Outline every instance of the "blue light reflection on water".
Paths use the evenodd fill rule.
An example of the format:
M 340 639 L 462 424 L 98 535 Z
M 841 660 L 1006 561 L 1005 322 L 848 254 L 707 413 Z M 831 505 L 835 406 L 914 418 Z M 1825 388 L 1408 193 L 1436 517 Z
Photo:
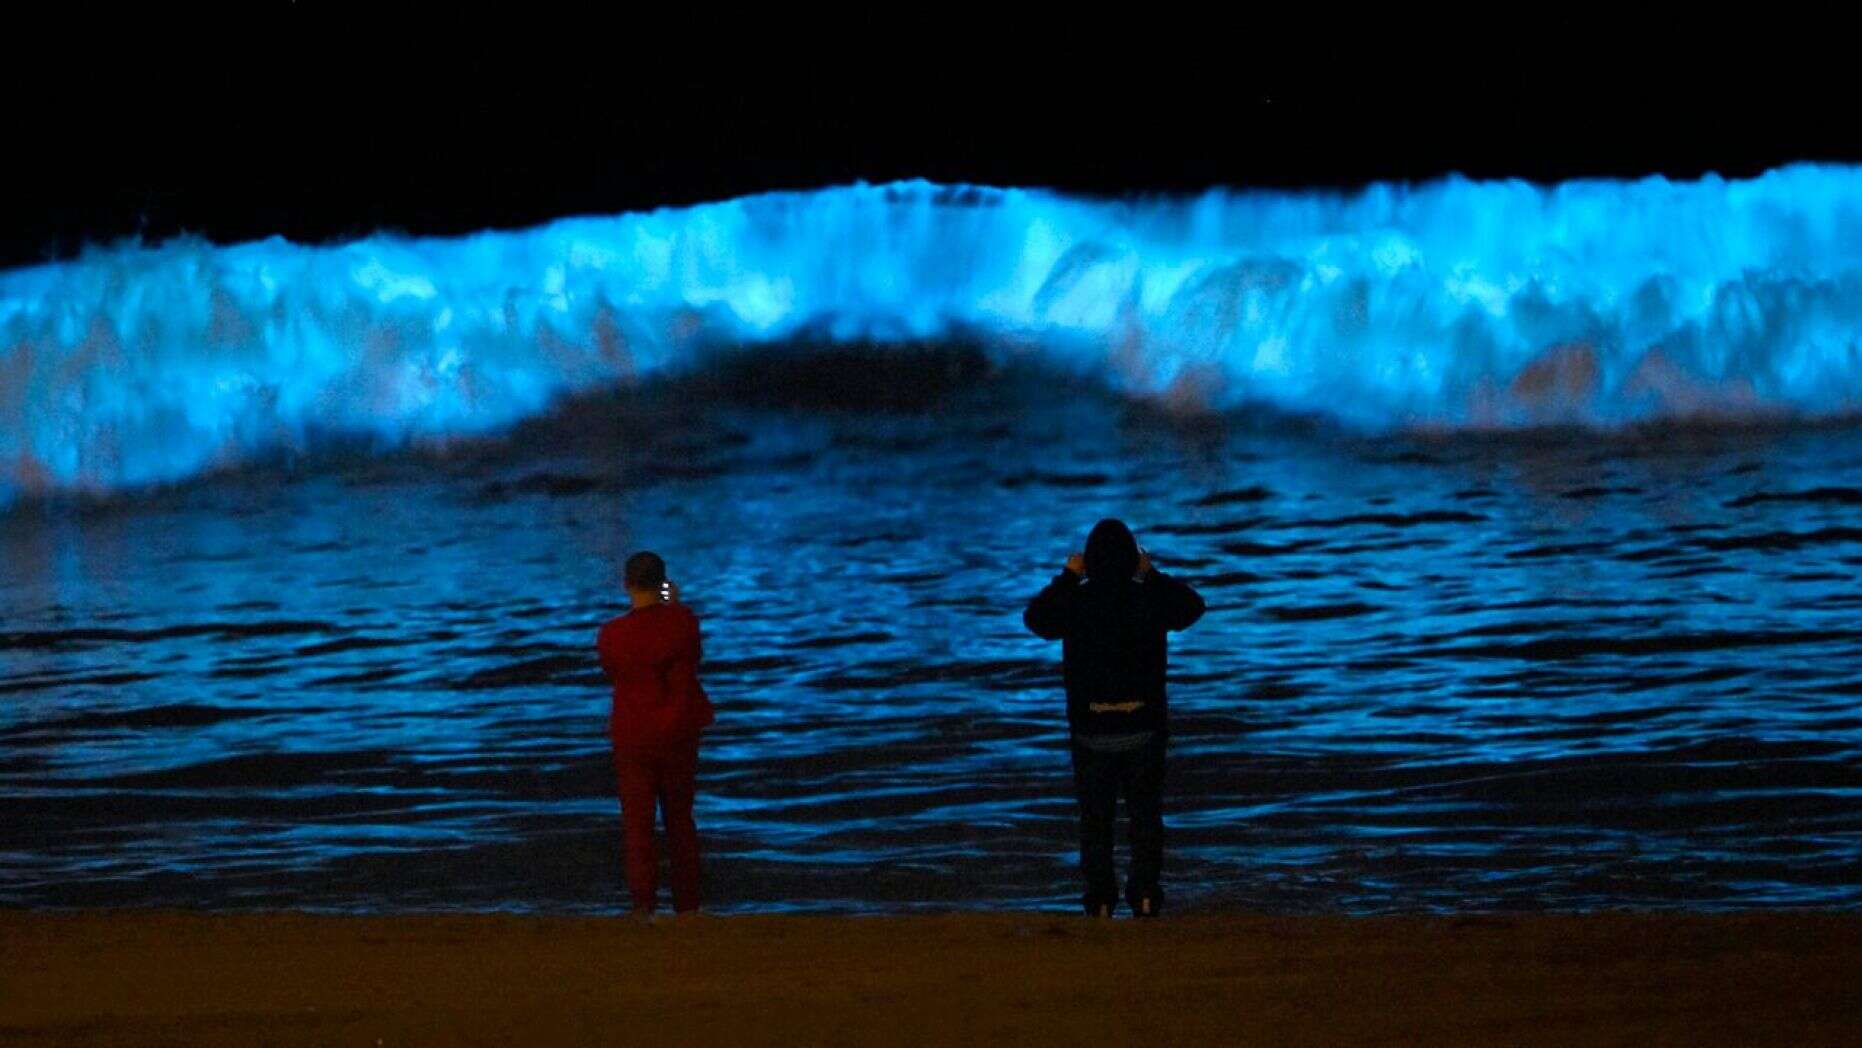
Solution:
M 436 456 L 340 459 L 292 473 L 258 469 L 135 500 L 21 507 L 1 518 L 0 777 L 0 899 L 12 904 L 164 903 L 352 909 L 481 907 L 601 911 L 619 906 L 618 836 L 591 633 L 616 604 L 615 572 L 631 548 L 661 549 L 708 625 L 706 676 L 721 712 L 706 752 L 701 810 L 719 909 L 1071 906 L 1073 831 L 1054 649 L 1022 632 L 1019 608 L 1100 515 L 1124 515 L 1165 565 L 1203 586 L 1211 613 L 1174 643 L 1171 888 L 1185 904 L 1355 911 L 1862 903 L 1862 723 L 1853 584 L 1862 535 L 1849 527 L 1862 442 L 1848 429 L 1683 434 L 1656 441 L 1369 438 L 1264 429 L 1236 416 L 1184 423 L 1087 389 L 1003 381 L 956 393 L 927 413 L 791 411 L 676 396 L 643 410 L 628 441 L 588 433 L 572 414 L 512 441 Z
M 1862 168 L 1798 164 L 1745 181 L 1589 180 L 1544 187 L 1517 182 L 1374 185 L 1356 193 L 1215 191 L 1193 199 L 1095 201 L 1036 190 L 904 183 L 767 194 L 679 210 L 567 219 L 534 229 L 441 240 L 382 235 L 320 248 L 269 240 L 223 247 L 188 241 L 94 249 L 72 261 L 0 273 L 0 502 L 45 491 L 125 490 L 347 441 L 445 444 L 546 414 L 561 396 L 688 370 L 708 354 L 796 341 L 982 341 L 997 356 L 1095 375 L 1130 395 L 1225 409 L 1262 405 L 1379 431 L 1418 425 L 1447 429 L 1852 414 L 1862 407 L 1856 333 L 1862 312 Z

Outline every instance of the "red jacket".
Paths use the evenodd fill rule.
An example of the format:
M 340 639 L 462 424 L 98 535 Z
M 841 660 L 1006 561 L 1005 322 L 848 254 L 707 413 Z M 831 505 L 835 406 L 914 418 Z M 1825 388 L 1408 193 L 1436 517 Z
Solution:
M 695 740 L 701 730 L 714 721 L 713 708 L 695 673 L 701 656 L 698 618 L 682 604 L 660 604 L 637 608 L 606 623 L 598 632 L 597 647 L 601 664 L 614 690 L 609 732 L 617 751 L 655 751 Z

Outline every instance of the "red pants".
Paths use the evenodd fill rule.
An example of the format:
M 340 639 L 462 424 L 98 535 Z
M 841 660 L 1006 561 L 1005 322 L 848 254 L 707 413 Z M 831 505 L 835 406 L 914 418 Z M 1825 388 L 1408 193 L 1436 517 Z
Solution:
M 624 832 L 624 867 L 634 910 L 650 912 L 655 908 L 658 885 L 658 865 L 653 832 L 656 803 L 663 816 L 669 852 L 674 911 L 684 913 L 699 907 L 699 847 L 693 813 L 698 742 L 653 753 L 617 752 L 615 757 Z

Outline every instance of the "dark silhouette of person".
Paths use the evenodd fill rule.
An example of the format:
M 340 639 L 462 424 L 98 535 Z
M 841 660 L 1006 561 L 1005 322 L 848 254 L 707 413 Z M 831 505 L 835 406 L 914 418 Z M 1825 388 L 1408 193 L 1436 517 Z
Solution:
M 702 652 L 698 619 L 679 599 L 679 588 L 667 578 L 664 560 L 650 551 L 631 555 L 624 566 L 624 583 L 632 608 L 601 627 L 597 637 L 597 654 L 614 693 L 610 727 L 624 832 L 624 862 L 634 917 L 651 917 L 657 902 L 658 865 L 653 834 L 656 804 L 663 817 L 670 860 L 674 913 L 693 913 L 700 905 L 699 843 L 693 813 L 700 731 L 714 721 L 713 708 L 696 675 Z
M 1085 880 L 1084 909 L 1090 916 L 1111 917 L 1119 897 L 1112 853 L 1116 805 L 1121 793 L 1125 798 L 1132 863 L 1125 897 L 1135 916 L 1157 917 L 1163 905 L 1160 877 L 1163 851 L 1162 793 L 1168 735 L 1166 692 L 1167 632 L 1185 629 L 1201 618 L 1206 604 L 1192 587 L 1157 570 L 1125 524 L 1109 517 L 1090 531 L 1084 554 L 1069 556 L 1064 569 L 1027 605 L 1023 622 L 1040 638 L 1061 641 L 1073 771 L 1080 816 L 1080 863 Z

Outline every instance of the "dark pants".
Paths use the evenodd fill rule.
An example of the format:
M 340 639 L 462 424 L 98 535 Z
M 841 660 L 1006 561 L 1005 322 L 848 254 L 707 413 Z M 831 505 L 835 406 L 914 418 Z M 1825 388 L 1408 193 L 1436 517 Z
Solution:
M 1117 799 L 1122 793 L 1126 804 L 1131 862 L 1125 897 L 1136 913 L 1140 899 L 1150 898 L 1153 912 L 1161 910 L 1162 896 L 1159 884 L 1163 847 L 1161 797 L 1164 780 L 1166 740 L 1162 731 L 1142 746 L 1125 752 L 1098 752 L 1073 741 L 1072 762 L 1080 815 L 1080 857 L 1086 885 L 1083 901 L 1086 912 L 1094 914 L 1101 905 L 1116 908 L 1118 888 L 1113 861 L 1113 841 Z
M 634 910 L 650 912 L 655 908 L 658 885 L 658 864 L 654 839 L 655 807 L 663 816 L 670 860 L 673 903 L 675 912 L 688 912 L 699 907 L 699 846 L 693 814 L 697 749 L 695 742 L 655 753 L 617 753 L 615 758 L 624 832 L 624 867 Z

